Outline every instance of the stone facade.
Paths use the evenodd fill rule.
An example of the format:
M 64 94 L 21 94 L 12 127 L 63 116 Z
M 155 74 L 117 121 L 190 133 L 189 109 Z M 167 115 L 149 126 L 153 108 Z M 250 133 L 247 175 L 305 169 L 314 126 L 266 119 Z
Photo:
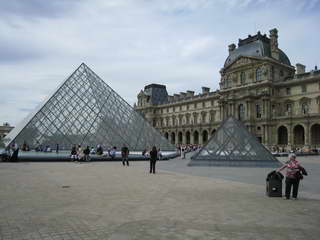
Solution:
M 0 147 L 3 147 L 4 145 L 2 141 L 3 139 L 14 127 L 10 126 L 10 124 L 9 123 L 5 123 L 1 126 L 0 127 Z
M 234 44 L 229 45 L 229 55 L 220 71 L 221 77 L 219 90 L 211 91 L 206 87 L 202 87 L 202 94 L 194 95 L 194 90 L 168 96 L 164 86 L 156 84 L 147 85 L 138 95 L 138 102 L 135 108 L 143 114 L 146 119 L 174 144 L 204 144 L 213 134 L 219 126 L 221 122 L 229 116 L 234 116 L 242 121 L 253 134 L 267 147 L 281 147 L 289 150 L 295 148 L 320 148 L 320 71 L 316 68 L 309 72 L 305 72 L 305 66 L 301 64 L 296 64 L 296 68 L 292 66 L 288 57 L 278 47 L 278 29 L 271 29 L 269 37 L 258 33 L 243 40 L 239 39 L 238 47 Z M 167 95 L 155 104 L 153 100 L 161 90 L 161 94 Z

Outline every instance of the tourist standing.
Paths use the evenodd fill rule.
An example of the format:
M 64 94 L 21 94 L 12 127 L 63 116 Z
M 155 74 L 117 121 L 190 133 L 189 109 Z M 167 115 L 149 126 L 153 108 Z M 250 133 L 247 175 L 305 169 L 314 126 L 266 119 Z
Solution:
M 72 146 L 70 157 L 71 157 L 71 161 L 77 161 L 78 157 L 77 153 L 77 149 L 75 145 L 73 145 L 73 148 Z
M 128 155 L 129 157 L 129 151 L 128 147 L 127 147 L 124 145 L 121 150 L 122 159 L 122 163 L 124 167 L 126 162 L 127 166 L 129 166 Z
M 303 167 L 300 164 L 296 158 L 296 154 L 290 154 L 289 157 L 289 161 L 287 162 L 279 169 L 276 171 L 281 171 L 286 168 L 287 169 L 286 173 L 285 186 L 285 199 L 290 199 L 291 189 L 293 186 L 292 197 L 293 200 L 297 200 L 298 191 L 300 179 L 302 179 L 300 171 L 305 175 L 307 175 L 307 173 Z
M 154 145 L 152 149 L 150 152 L 150 173 L 156 174 L 155 173 L 155 168 L 156 162 L 158 155 L 157 149 Z
M 83 160 L 83 151 L 81 145 L 79 144 L 78 146 L 77 153 L 79 161 Z
M 102 155 L 103 153 L 103 149 L 101 145 L 98 145 L 97 147 L 96 154 L 98 155 Z
M 56 144 L 56 154 L 60 153 L 59 152 L 59 144 Z
M 17 143 L 13 143 L 12 148 L 13 152 L 11 157 L 11 161 L 14 162 L 18 162 L 18 159 L 19 147 Z
M 158 153 L 158 159 L 161 160 L 163 156 L 160 148 L 159 147 L 158 151 L 157 155 Z
M 86 162 L 90 161 L 90 155 L 89 157 L 90 152 L 90 149 L 88 145 L 83 151 L 84 157 L 84 161 L 88 161 Z

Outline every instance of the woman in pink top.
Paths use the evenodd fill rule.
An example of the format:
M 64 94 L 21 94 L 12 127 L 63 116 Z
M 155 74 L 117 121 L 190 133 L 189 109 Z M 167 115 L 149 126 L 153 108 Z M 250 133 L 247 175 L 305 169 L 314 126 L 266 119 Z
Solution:
M 286 168 L 287 169 L 286 173 L 285 188 L 285 199 L 290 199 L 291 187 L 293 186 L 292 198 L 295 200 L 297 200 L 298 189 L 300 180 L 297 175 L 297 174 L 302 168 L 300 164 L 296 159 L 296 155 L 294 154 L 290 154 L 289 157 L 289 161 L 286 163 L 279 169 L 276 171 L 281 171 L 285 169 Z

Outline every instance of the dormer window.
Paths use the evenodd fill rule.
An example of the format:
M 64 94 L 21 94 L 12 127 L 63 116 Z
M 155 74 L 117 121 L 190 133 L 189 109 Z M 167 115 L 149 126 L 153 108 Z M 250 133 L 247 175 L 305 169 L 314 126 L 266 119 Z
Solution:
M 262 71 L 260 67 L 259 66 L 256 70 L 256 81 L 261 81 L 262 79 Z

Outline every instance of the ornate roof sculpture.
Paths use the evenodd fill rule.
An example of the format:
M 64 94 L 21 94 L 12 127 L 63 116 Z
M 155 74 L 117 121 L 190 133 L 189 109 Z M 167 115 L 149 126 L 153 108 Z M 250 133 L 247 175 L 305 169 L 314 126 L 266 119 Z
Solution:
M 241 122 L 232 117 L 230 117 L 223 121 L 218 129 L 205 146 L 200 149 L 191 159 L 189 166 L 218 166 L 241 167 L 277 167 L 281 165 L 279 161 L 260 143 L 258 141 L 256 137 L 251 134 Z
M 83 62 L 57 89 L 49 98 L 49 99 L 40 105 L 15 128 L 6 137 L 7 146 L 13 142 L 20 144 L 27 143 L 31 148 L 35 148 L 40 145 L 49 145 L 54 146 L 59 143 L 60 149 L 70 149 L 73 144 L 95 146 L 102 144 L 109 146 L 115 146 L 122 147 L 124 143 L 131 150 L 140 150 L 149 149 L 154 145 L 159 148 L 170 151 L 175 150 L 175 146 L 172 145 L 120 96 L 86 65 Z

